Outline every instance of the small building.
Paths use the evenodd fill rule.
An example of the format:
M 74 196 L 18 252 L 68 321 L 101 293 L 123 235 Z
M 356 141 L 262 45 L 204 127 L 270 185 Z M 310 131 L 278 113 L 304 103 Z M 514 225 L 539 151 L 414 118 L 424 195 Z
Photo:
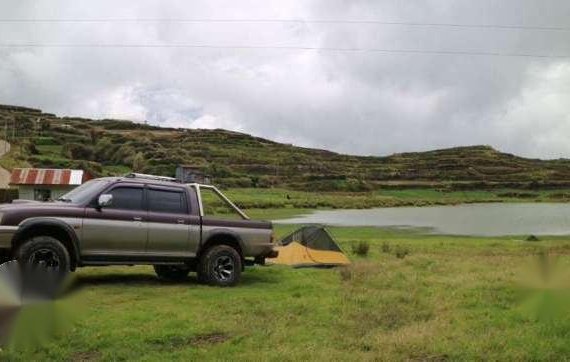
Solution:
M 210 184 L 210 177 L 200 171 L 196 169 L 191 166 L 183 165 L 178 165 L 176 169 L 176 179 L 183 183 L 193 183 Z
M 19 199 L 42 201 L 56 200 L 57 199 L 77 186 L 92 178 L 90 174 L 83 170 L 61 169 L 16 168 L 12 172 L 10 180 L 10 186 L 18 189 Z

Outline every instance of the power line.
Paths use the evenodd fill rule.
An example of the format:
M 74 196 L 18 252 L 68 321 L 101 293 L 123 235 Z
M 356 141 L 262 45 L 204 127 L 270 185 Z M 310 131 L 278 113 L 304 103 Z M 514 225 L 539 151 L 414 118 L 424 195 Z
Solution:
M 420 22 L 387 21 L 375 20 L 347 20 L 335 19 L 331 20 L 315 19 L 222 19 L 180 18 L 111 18 L 107 19 L 101 18 L 75 18 L 71 19 L 51 18 L 29 18 L 9 19 L 0 19 L 0 23 L 229 23 L 240 24 L 251 23 L 272 24 L 270 23 L 297 24 L 365 25 L 402 26 L 425 27 L 471 28 L 484 29 L 538 30 L 541 31 L 570 31 L 570 27 L 558 26 L 540 26 L 520 25 L 514 24 L 510 25 L 496 24 L 468 24 L 454 23 Z
M 506 57 L 542 58 L 553 59 L 570 59 L 570 55 L 543 54 L 498 52 L 474 51 L 448 50 L 427 50 L 405 49 L 371 48 L 351 48 L 329 47 L 287 46 L 261 46 L 239 45 L 218 45 L 196 44 L 53 44 L 31 43 L 26 44 L 10 43 L 0 44 L 0 48 L 99 48 L 103 49 L 122 48 L 126 49 L 153 48 L 194 49 L 221 49 L 244 50 L 283 50 L 337 52 L 360 53 L 410 54 L 444 55 L 483 56 Z

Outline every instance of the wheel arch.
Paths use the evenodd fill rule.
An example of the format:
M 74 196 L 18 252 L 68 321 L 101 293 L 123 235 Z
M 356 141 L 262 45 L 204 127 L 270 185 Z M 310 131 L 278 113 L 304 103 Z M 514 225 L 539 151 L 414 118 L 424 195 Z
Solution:
M 201 246 L 198 254 L 198 258 L 207 250 L 211 247 L 215 245 L 227 245 L 235 248 L 243 260 L 245 251 L 243 242 L 241 238 L 235 233 L 228 230 L 213 230 L 208 236 L 205 241 Z
M 80 263 L 79 241 L 75 232 L 71 226 L 61 220 L 51 219 L 34 219 L 32 220 L 24 221 L 19 227 L 12 239 L 12 249 L 14 253 L 25 241 L 34 236 L 50 236 L 59 240 L 66 248 L 70 256 L 71 270 L 75 270 Z

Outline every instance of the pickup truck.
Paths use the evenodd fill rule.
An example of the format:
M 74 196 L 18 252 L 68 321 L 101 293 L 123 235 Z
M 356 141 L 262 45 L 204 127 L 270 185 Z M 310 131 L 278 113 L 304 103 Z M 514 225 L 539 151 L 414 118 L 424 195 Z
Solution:
M 182 184 L 171 178 L 139 174 L 130 174 L 123 177 L 108 177 L 90 180 L 53 202 L 15 202 L 0 206 L 0 254 L 4 260 L 16 259 L 21 264 L 45 268 L 59 274 L 65 274 L 79 267 L 90 266 L 152 264 L 159 278 L 167 280 L 184 280 L 192 270 L 196 273 L 200 282 L 220 286 L 232 286 L 237 284 L 245 265 L 263 264 L 266 259 L 278 255 L 274 248 L 272 223 L 263 221 L 253 221 L 214 186 L 197 184 Z M 221 206 L 225 207 L 226 211 L 220 211 Z

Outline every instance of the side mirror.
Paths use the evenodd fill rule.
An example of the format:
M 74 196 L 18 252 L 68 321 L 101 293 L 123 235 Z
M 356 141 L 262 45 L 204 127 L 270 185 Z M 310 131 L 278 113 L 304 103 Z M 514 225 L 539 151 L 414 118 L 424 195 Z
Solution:
M 106 207 L 111 205 L 112 204 L 113 196 L 110 194 L 103 194 L 99 196 L 98 201 L 98 206 L 101 207 Z

